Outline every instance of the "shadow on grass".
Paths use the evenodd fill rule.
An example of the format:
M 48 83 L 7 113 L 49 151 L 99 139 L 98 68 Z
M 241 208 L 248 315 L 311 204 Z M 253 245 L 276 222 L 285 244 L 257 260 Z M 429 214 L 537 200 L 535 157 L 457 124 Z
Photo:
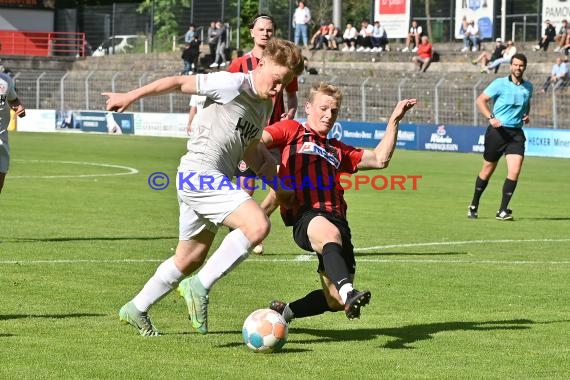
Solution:
M 0 333 L 0 338 L 7 337 L 11 337 L 15 336 L 14 334 L 4 333 Z
M 524 319 L 516 319 L 512 320 L 487 321 L 483 322 L 448 322 L 411 325 L 394 328 L 364 329 L 344 330 L 330 330 L 303 328 L 291 328 L 290 333 L 296 334 L 301 333 L 315 336 L 321 339 L 291 340 L 291 342 L 308 344 L 319 343 L 329 341 L 362 341 L 374 339 L 380 336 L 388 336 L 397 338 L 388 342 L 380 347 L 391 349 L 413 349 L 412 344 L 420 341 L 433 339 L 434 335 L 441 332 L 452 331 L 476 331 L 511 330 L 523 330 L 530 329 L 532 324 L 536 324 L 532 320 Z
M 107 316 L 106 314 L 86 313 L 70 313 L 68 314 L 10 314 L 4 315 L 0 314 L 0 320 L 24 319 L 29 318 L 36 318 L 57 319 L 75 318 L 94 317 L 100 317 Z
M 522 221 L 528 220 L 539 221 L 543 220 L 546 221 L 570 221 L 570 217 L 521 217 L 519 218 L 516 219 Z
M 15 238 L 3 239 L 3 241 L 8 243 L 11 242 L 57 242 L 80 241 L 111 241 L 134 240 L 140 240 L 144 241 L 151 240 L 163 240 L 178 239 L 178 236 L 168 236 L 146 237 L 130 237 L 125 237 L 64 237 L 42 238 Z
M 467 255 L 469 252 L 448 251 L 450 252 L 399 252 L 379 251 L 375 251 L 369 250 L 371 251 L 356 251 L 355 254 L 357 257 L 370 256 L 442 256 L 451 255 L 449 256 L 458 255 Z

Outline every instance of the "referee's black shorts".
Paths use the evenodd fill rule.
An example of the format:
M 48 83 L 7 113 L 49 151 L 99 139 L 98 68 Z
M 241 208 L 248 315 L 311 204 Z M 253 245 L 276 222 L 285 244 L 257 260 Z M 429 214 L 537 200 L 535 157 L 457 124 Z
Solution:
M 317 216 L 321 216 L 325 218 L 334 225 L 339 230 L 342 241 L 342 255 L 348 269 L 350 275 L 355 275 L 356 265 L 353 245 L 351 241 L 351 233 L 350 228 L 346 219 L 337 216 L 330 213 L 313 209 L 303 212 L 293 227 L 293 234 L 294 240 L 299 247 L 304 250 L 309 252 L 313 251 L 307 232 L 309 223 Z M 318 272 L 324 272 L 324 265 L 322 259 L 322 255 L 318 254 L 317 255 L 319 261 Z
M 503 127 L 495 128 L 489 125 L 485 134 L 484 152 L 483 156 L 486 161 L 493 162 L 497 162 L 502 155 L 513 154 L 524 156 L 526 138 L 522 128 L 513 128 Z

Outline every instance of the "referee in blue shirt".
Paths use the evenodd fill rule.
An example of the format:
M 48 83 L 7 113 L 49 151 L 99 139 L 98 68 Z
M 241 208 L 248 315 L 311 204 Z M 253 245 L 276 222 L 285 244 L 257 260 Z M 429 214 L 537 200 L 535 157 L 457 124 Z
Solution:
M 476 104 L 479 110 L 489 122 L 485 137 L 483 160 L 483 164 L 476 181 L 474 195 L 467 214 L 468 218 L 474 219 L 478 217 L 478 207 L 480 198 L 497 166 L 500 157 L 504 154 L 507 164 L 507 177 L 504 181 L 502 199 L 500 207 L 496 214 L 496 219 L 504 221 L 513 220 L 512 211 L 507 207 L 515 190 L 524 159 L 525 143 L 526 139 L 521 126 L 529 122 L 530 102 L 533 91 L 533 85 L 522 78 L 527 65 L 527 57 L 522 54 L 514 54 L 510 62 L 510 76 L 496 79 L 477 97 Z M 492 112 L 488 104 L 491 99 L 494 103 Z

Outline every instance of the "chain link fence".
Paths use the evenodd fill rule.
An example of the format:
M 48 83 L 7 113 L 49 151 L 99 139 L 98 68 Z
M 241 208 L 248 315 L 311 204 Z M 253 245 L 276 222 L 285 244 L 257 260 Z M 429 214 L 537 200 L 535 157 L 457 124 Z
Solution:
M 483 125 L 487 122 L 477 110 L 475 104 L 476 98 L 495 77 L 494 75 L 455 73 L 413 73 L 387 72 L 377 77 L 363 77 L 360 72 L 346 73 L 337 75 L 305 75 L 300 78 L 298 98 L 300 106 L 297 115 L 298 119 L 306 117 L 302 105 L 312 85 L 321 81 L 333 83 L 342 89 L 344 96 L 339 119 L 357 121 L 386 122 L 396 102 L 403 98 L 418 98 L 418 105 L 406 115 L 406 122 L 424 124 L 469 125 Z M 64 110 L 104 110 L 103 92 L 124 92 L 171 74 L 159 71 L 70 71 L 66 72 L 48 71 L 43 72 L 32 71 L 15 74 L 16 84 L 21 98 L 28 108 Z M 570 129 L 570 87 L 550 89 L 545 94 L 539 93 L 546 75 L 538 73 L 527 77 L 533 84 L 535 89 L 531 105 L 531 127 Z M 190 96 L 183 94 L 170 94 L 142 99 L 131 106 L 131 112 L 187 113 Z

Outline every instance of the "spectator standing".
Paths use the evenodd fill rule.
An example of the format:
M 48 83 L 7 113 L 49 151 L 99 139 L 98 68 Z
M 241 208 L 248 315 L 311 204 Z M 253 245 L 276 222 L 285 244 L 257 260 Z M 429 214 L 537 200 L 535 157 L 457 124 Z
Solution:
M 356 51 L 361 52 L 370 52 L 372 49 L 372 38 L 374 27 L 370 24 L 368 19 L 364 18 L 361 22 L 361 28 L 356 38 L 356 43 L 357 47 Z
M 209 67 L 214 68 L 225 67 L 227 64 L 226 55 L 225 55 L 227 36 L 227 29 L 225 25 L 220 21 L 216 21 L 217 37 L 217 44 L 215 57 L 214 62 Z
M 562 22 L 561 26 L 559 29 L 558 33 L 555 38 L 555 42 L 556 41 L 558 45 L 554 50 L 555 52 L 559 52 L 565 44 L 566 43 L 568 24 L 566 18 Z
M 546 20 L 545 22 L 546 26 L 545 29 L 544 34 L 540 40 L 539 41 L 538 45 L 535 45 L 533 49 L 537 51 L 541 49 L 546 52 L 548 49 L 549 43 L 555 41 L 556 35 L 556 31 L 555 27 L 551 24 L 550 20 Z
M 551 75 L 547 77 L 545 82 L 540 92 L 545 93 L 550 85 L 553 84 L 554 88 L 558 88 L 566 86 L 568 79 L 568 68 L 565 62 L 563 62 L 561 57 L 557 57 L 555 64 L 552 65 Z
M 304 48 L 308 48 L 308 29 L 311 19 L 311 14 L 309 8 L 306 6 L 304 1 L 299 1 L 298 6 L 295 10 L 293 17 L 293 25 L 295 29 L 294 40 L 295 45 L 299 45 L 301 38 L 303 41 Z
M 388 40 L 387 33 L 384 27 L 380 23 L 380 21 L 375 21 L 374 23 L 372 37 L 372 47 L 373 45 L 372 52 L 380 52 L 384 50 L 389 50 L 388 44 Z
M 345 45 L 342 50 L 343 51 L 355 51 L 356 38 L 357 34 L 357 30 L 351 23 L 347 23 L 345 30 L 343 34 L 343 41 Z
M 185 34 L 184 39 L 187 44 L 191 43 L 193 41 L 196 31 L 195 33 L 195 28 L 194 24 L 191 24 L 189 27 L 188 31 Z
M 216 54 L 217 45 L 218 37 L 218 31 L 216 27 L 216 21 L 211 21 L 210 26 L 207 31 L 208 35 L 208 42 L 211 61 L 212 62 L 214 61 Z
M 418 71 L 422 72 L 426 72 L 431 63 L 433 55 L 433 51 L 432 46 L 427 36 L 421 36 L 421 42 L 418 46 L 417 51 L 417 56 L 413 57 L 412 60 L 416 65 L 418 67 Z
M 406 47 L 401 52 L 407 52 L 411 50 L 413 52 L 417 52 L 419 43 L 420 45 L 420 40 L 423 34 L 423 30 L 416 20 L 412 20 L 412 22 L 407 38 L 406 43 Z
M 199 55 L 199 51 L 200 41 L 197 34 L 195 34 L 190 42 L 186 44 L 181 56 L 184 65 L 182 75 L 191 75 L 195 69 L 196 65 Z

